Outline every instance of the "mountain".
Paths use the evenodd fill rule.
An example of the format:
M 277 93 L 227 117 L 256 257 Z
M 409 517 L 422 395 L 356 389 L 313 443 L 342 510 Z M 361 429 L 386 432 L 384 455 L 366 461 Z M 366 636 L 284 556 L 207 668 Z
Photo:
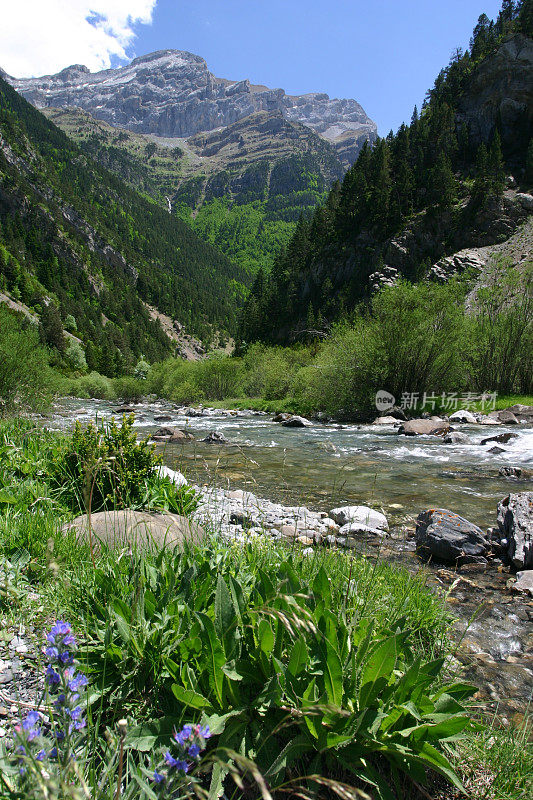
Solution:
M 303 338 L 348 313 L 382 286 L 403 278 L 419 280 L 427 277 L 442 280 L 464 269 L 479 268 L 478 259 L 465 257 L 465 249 L 483 247 L 508 239 L 533 211 L 533 197 L 528 193 L 533 187 L 533 0 L 524 0 L 516 4 L 506 4 L 495 23 L 481 15 L 467 52 L 457 51 L 437 78 L 419 115 L 416 109 L 410 126 L 402 125 L 397 133 L 377 140 L 373 147 L 364 146 L 355 164 L 314 213 L 311 220 L 301 220 L 284 253 L 279 256 L 269 276 L 259 273 L 242 316 L 241 339 L 288 342 Z M 522 257 L 531 262 L 531 240 L 526 237 L 527 247 Z
M 19 80 L 8 78 L 12 85 L 74 139 L 90 155 L 138 189 L 168 205 L 203 238 L 215 244 L 253 277 L 261 266 L 268 271 L 280 249 L 286 245 L 301 215 L 309 213 L 325 196 L 334 181 L 340 179 L 357 156 L 364 142 L 376 138 L 376 127 L 355 100 L 331 100 L 324 93 L 290 97 L 283 90 L 251 85 L 248 80 L 233 82 L 213 77 L 203 59 L 187 52 L 166 50 L 138 58 L 126 67 L 92 74 L 83 66 L 72 66 L 53 76 Z
M 186 326 L 188 332 L 208 338 L 214 331 L 232 333 L 238 308 L 245 290 L 246 274 L 214 247 L 197 237 L 190 227 L 151 200 L 138 193 L 93 160 L 0 77 L 0 291 L 41 318 L 53 316 L 51 309 L 56 309 L 62 322 L 71 326 L 84 347 L 90 367 L 111 375 L 129 370 L 142 353 L 151 360 L 169 355 L 176 347 L 159 322 L 162 314 Z
M 297 96 L 287 95 L 284 90 L 252 85 L 249 80 L 232 81 L 215 77 L 208 69 L 204 59 L 188 52 L 176 50 L 160 50 L 135 59 L 125 67 L 92 73 L 84 65 L 72 65 L 55 75 L 23 79 L 9 78 L 10 83 L 36 107 L 78 107 L 114 126 L 137 132 L 169 138 L 183 138 L 224 127 L 260 111 L 279 112 L 289 121 L 303 123 L 334 144 L 349 162 L 367 138 L 376 136 L 376 126 L 356 101 L 351 99 L 330 99 L 327 94 L 314 93 Z

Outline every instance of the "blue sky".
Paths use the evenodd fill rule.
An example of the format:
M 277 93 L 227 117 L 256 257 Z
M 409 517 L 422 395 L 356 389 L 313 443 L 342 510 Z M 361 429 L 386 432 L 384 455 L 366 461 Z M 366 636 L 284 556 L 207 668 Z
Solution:
M 333 97 L 355 97 L 377 123 L 380 135 L 410 119 L 414 103 L 420 104 L 441 67 L 446 65 L 455 46 L 466 46 L 478 17 L 483 11 L 494 19 L 499 11 L 500 0 L 334 0 L 270 0 L 264 3 L 253 0 L 157 0 L 151 25 L 136 26 L 137 35 L 131 50 L 138 55 L 157 49 L 172 48 L 187 50 L 205 57 L 211 71 L 220 77 L 249 80 L 297 94 L 321 90 Z

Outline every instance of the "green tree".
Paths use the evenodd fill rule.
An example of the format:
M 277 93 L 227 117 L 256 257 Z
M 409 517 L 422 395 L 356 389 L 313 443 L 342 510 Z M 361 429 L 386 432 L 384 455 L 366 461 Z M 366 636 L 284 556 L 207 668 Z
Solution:
M 60 314 L 59 309 L 53 301 L 44 304 L 40 317 L 39 332 L 42 343 L 58 350 L 60 354 L 64 355 L 66 348 L 66 341 Z
M 24 320 L 0 304 L 0 416 L 36 409 L 46 406 L 49 400 L 54 382 L 54 375 L 48 364 L 48 352 L 40 345 L 37 331 Z
M 432 170 L 430 176 L 430 189 L 432 201 L 440 208 L 444 210 L 450 208 L 453 204 L 456 198 L 457 193 L 456 182 L 451 165 L 450 160 L 442 150 L 438 156 L 435 166 Z

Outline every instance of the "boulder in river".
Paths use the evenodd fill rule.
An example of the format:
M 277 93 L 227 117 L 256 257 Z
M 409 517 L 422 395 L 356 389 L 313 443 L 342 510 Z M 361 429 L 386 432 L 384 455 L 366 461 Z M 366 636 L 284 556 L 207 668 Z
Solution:
M 524 404 L 516 404 L 506 409 L 507 412 L 514 414 L 516 418 L 520 421 L 527 422 L 533 422 L 533 406 L 529 406 Z
M 208 443 L 225 444 L 229 444 L 229 441 L 224 434 L 217 431 L 212 431 L 201 441 Z
M 483 445 L 494 442 L 497 443 L 504 444 L 508 443 L 511 439 L 519 437 L 517 436 L 519 435 L 511 432 L 507 432 L 495 436 L 486 438 L 481 441 L 481 445 Z
M 397 433 L 409 436 L 424 435 L 435 435 L 442 436 L 449 432 L 450 427 L 448 421 L 444 420 L 430 419 L 415 419 L 404 422 L 399 429 Z
M 374 527 L 370 525 L 359 522 L 349 522 L 341 527 L 338 532 L 339 537 L 362 537 L 367 538 L 382 537 L 387 535 L 387 530 L 383 528 Z
M 498 426 L 503 424 L 499 420 L 493 417 L 486 415 L 480 415 L 478 419 L 478 424 L 486 426 Z
M 279 412 L 281 413 L 277 413 L 273 418 L 272 421 L 277 423 L 281 423 L 291 418 L 291 414 L 287 412 Z
M 470 440 L 468 436 L 462 433 L 454 431 L 452 431 L 443 436 L 443 443 L 455 445 L 456 444 L 469 444 Z
M 302 417 L 303 416 L 293 415 L 281 422 L 282 426 L 289 427 L 295 427 L 299 428 L 306 427 L 311 427 L 312 423 L 308 420 Z
M 331 510 L 329 515 L 338 525 L 343 526 L 353 523 L 361 524 L 384 532 L 388 531 L 388 521 L 384 514 L 366 506 L 343 506 Z
M 516 581 L 511 587 L 513 591 L 527 593 L 533 597 L 533 569 L 529 570 L 523 571 L 516 573 Z
M 518 420 L 514 413 L 509 410 L 504 410 L 502 411 L 498 411 L 490 412 L 489 417 L 492 417 L 496 419 L 500 422 L 504 424 L 510 425 L 519 424 Z
M 520 570 L 533 568 L 533 491 L 528 492 L 514 493 L 508 495 L 498 504 L 497 521 L 501 534 L 501 538 L 507 540 L 509 557 L 516 568 Z
M 114 409 L 112 413 L 117 414 L 128 414 L 135 413 L 136 409 L 132 406 L 124 405 Z
M 509 466 L 505 466 L 500 468 L 498 474 L 503 477 L 514 478 L 520 478 L 522 475 L 522 469 L 519 467 Z
M 400 422 L 395 417 L 389 416 L 384 416 L 382 417 L 377 417 L 372 424 L 377 426 L 382 425 L 395 425 Z
M 475 415 L 471 412 L 465 409 L 461 409 L 456 411 L 450 415 L 449 419 L 453 422 L 460 423 L 473 424 L 477 424 L 477 419 Z
M 157 549 L 163 546 L 182 548 L 186 542 L 199 543 L 205 538 L 203 529 L 193 524 L 185 517 L 170 513 L 152 513 L 151 512 L 126 510 L 96 512 L 91 515 L 91 528 L 94 546 L 99 549 L 101 542 L 112 548 L 132 547 L 153 548 Z M 74 532 L 78 542 L 87 542 L 89 538 L 88 516 L 84 514 L 63 526 L 63 532 Z
M 417 552 L 425 558 L 433 557 L 440 561 L 449 562 L 458 566 L 470 563 L 483 563 L 490 548 L 490 543 L 482 530 L 472 523 L 447 509 L 430 509 L 420 513 L 416 522 L 416 540 Z
M 150 437 L 155 441 L 161 441 L 174 443 L 194 439 L 194 436 L 190 433 L 177 428 L 161 427 Z

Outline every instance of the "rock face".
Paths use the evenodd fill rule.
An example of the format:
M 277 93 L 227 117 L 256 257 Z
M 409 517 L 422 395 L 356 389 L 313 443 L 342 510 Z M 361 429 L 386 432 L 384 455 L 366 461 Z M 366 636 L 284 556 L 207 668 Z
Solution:
M 497 123 L 501 133 L 502 141 L 508 149 L 516 146 L 518 132 L 531 130 L 533 122 L 533 40 L 521 34 L 516 34 L 504 41 L 495 53 L 480 64 L 473 74 L 469 82 L 468 89 L 459 100 L 458 121 L 467 125 L 473 143 L 488 142 Z
M 507 495 L 498 505 L 497 521 L 501 538 L 507 540 L 509 557 L 516 568 L 521 569 L 533 568 L 533 491 Z
M 449 432 L 449 423 L 443 420 L 423 419 L 416 419 L 414 420 L 407 421 L 399 428 L 398 433 L 410 436 L 421 435 L 437 435 L 442 436 Z
M 54 107 L 78 107 L 113 125 L 141 133 L 154 134 L 161 137 L 184 138 L 203 131 L 210 131 L 224 127 L 259 111 L 280 112 L 290 122 L 301 122 L 335 145 L 346 157 L 347 163 L 352 163 L 364 141 L 376 138 L 377 127 L 356 101 L 351 99 L 330 99 L 327 94 L 315 93 L 298 96 L 287 95 L 284 90 L 251 85 L 248 80 L 234 81 L 218 78 L 210 72 L 204 59 L 188 52 L 176 50 L 162 50 L 134 59 L 128 66 L 91 73 L 84 65 L 72 65 L 55 75 L 24 79 L 8 78 L 12 85 L 37 108 Z
M 184 517 L 169 513 L 151 513 L 144 511 L 121 510 L 112 512 L 97 512 L 91 516 L 91 527 L 94 545 L 98 548 L 101 542 L 112 548 L 128 547 L 159 548 L 163 546 L 182 547 L 185 542 L 198 543 L 204 539 L 204 531 L 198 526 L 193 525 Z M 73 531 L 80 542 L 87 542 L 89 537 L 88 520 L 87 515 L 81 515 L 63 527 L 65 533 Z
M 466 249 L 447 257 L 443 258 L 431 267 L 428 274 L 429 278 L 443 283 L 446 282 L 455 275 L 465 272 L 467 270 L 472 270 L 478 273 L 482 271 L 485 266 L 485 261 L 476 250 Z
M 417 552 L 425 558 L 433 557 L 440 561 L 450 562 L 458 565 L 470 563 L 482 563 L 490 548 L 490 543 L 480 528 L 454 513 L 445 509 L 430 509 L 419 514 L 416 524 L 416 538 Z

